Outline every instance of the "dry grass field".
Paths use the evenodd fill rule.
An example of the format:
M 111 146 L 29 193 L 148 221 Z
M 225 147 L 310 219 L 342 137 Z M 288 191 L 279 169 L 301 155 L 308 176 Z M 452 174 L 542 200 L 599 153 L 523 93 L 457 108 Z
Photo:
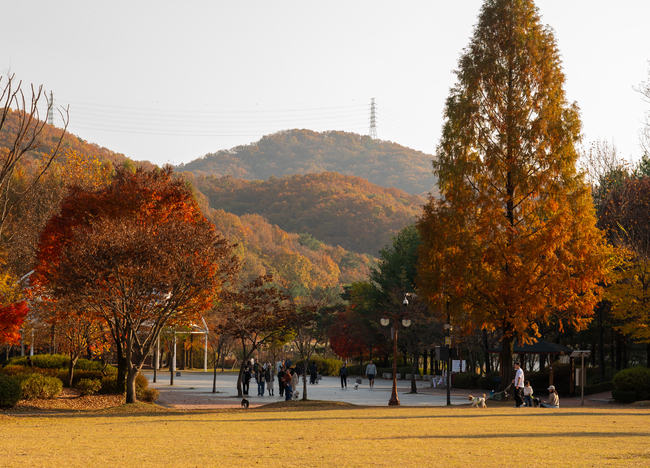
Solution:
M 519 409 L 503 406 L 480 410 L 463 407 L 398 408 L 358 407 L 341 404 L 310 402 L 306 404 L 277 404 L 254 410 L 228 410 L 212 412 L 177 412 L 141 404 L 85 413 L 27 414 L 0 414 L 0 465 L 4 467 L 118 467 L 125 466 L 206 467 L 289 466 L 293 468 L 317 466 L 355 467 L 488 467 L 521 466 L 525 467 L 650 466 L 650 409 L 630 407 L 598 407 L 549 409 Z

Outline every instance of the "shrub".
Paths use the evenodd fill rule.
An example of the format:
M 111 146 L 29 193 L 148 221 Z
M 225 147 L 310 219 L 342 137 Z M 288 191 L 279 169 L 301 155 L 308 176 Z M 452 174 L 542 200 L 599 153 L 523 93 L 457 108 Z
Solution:
M 49 377 L 39 374 L 34 373 L 27 376 L 21 380 L 22 395 L 24 399 L 53 399 L 57 397 L 63 388 L 63 385 L 60 379 L 53 377 Z
M 75 387 L 78 382 L 83 379 L 96 380 L 101 380 L 105 375 L 100 371 L 95 371 L 75 370 L 73 374 L 73 387 Z M 64 382 L 64 386 L 67 387 L 69 371 L 68 369 L 57 369 L 55 376 Z
M 0 407 L 11 407 L 16 405 L 20 401 L 22 392 L 20 382 L 14 377 L 4 375 L 0 375 Z
M 100 379 L 81 379 L 75 384 L 75 388 L 79 389 L 82 396 L 88 395 L 92 395 L 100 390 L 102 385 Z
M 614 389 L 612 391 L 612 396 L 617 402 L 622 403 L 632 403 L 637 401 L 637 395 L 635 391 L 631 391 Z
M 455 374 L 454 379 L 454 387 L 461 389 L 477 389 L 479 380 L 481 377 L 480 375 L 472 372 L 466 372 L 462 373 Z
M 101 380 L 101 387 L 100 392 L 106 394 L 113 394 L 117 393 L 117 374 L 110 374 L 112 375 L 104 376 Z
M 584 393 L 586 395 L 590 395 L 598 393 L 606 392 L 614 389 L 613 382 L 603 382 L 585 386 Z
M 616 401 L 628 403 L 632 401 L 622 401 L 625 399 L 634 398 L 633 401 L 647 400 L 650 399 L 650 369 L 643 367 L 634 367 L 636 368 L 625 369 L 617 373 L 613 379 L 613 384 L 616 389 L 612 391 L 612 395 Z M 634 393 L 634 397 L 630 396 L 629 392 Z M 621 399 L 615 397 L 615 392 Z
M 157 400 L 159 396 L 159 392 L 157 389 L 153 388 L 146 388 L 139 394 L 137 398 L 142 401 L 152 403 L 156 400 Z
M 309 361 L 309 366 L 311 366 L 311 363 L 315 363 L 317 367 L 318 374 L 326 376 L 338 376 L 339 372 L 342 362 L 338 360 L 334 359 L 322 359 L 319 357 L 312 357 Z M 304 361 L 300 359 L 295 365 L 302 367 Z
M 499 371 L 492 371 L 484 376 L 479 378 L 477 382 L 478 389 L 489 390 L 493 390 L 496 386 L 496 382 L 493 380 L 497 377 L 499 377 Z
M 138 373 L 135 378 L 136 396 L 139 397 L 142 393 L 144 391 L 148 388 L 149 382 L 147 378 L 142 374 Z

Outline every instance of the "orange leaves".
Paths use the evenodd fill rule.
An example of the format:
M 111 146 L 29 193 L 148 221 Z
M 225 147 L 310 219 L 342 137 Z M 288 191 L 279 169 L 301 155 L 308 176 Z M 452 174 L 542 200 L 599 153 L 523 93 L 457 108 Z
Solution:
M 19 331 L 29 311 L 29 308 L 25 300 L 17 303 L 9 304 L 5 306 L 0 306 L 0 343 L 13 344 L 17 344 L 20 339 L 20 333 Z

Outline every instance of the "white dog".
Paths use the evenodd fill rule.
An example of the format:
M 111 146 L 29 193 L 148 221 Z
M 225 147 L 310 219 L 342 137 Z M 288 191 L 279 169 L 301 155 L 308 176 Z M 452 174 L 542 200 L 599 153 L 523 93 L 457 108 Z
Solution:
M 300 392 L 297 390 L 292 393 L 292 400 L 296 401 L 300 399 L 299 398 Z
M 355 383 L 354 388 L 356 390 L 358 390 L 359 386 L 359 384 L 357 383 Z
M 483 408 L 487 407 L 485 402 L 486 400 L 486 396 L 484 393 L 482 397 L 474 397 L 470 395 L 468 400 L 472 402 L 471 407 Z

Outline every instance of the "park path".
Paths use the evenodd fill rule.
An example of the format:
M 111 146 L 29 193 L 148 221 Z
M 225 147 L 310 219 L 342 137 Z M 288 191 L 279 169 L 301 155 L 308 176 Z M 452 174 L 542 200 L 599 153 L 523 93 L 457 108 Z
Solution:
M 174 386 L 170 386 L 170 376 L 168 372 L 158 372 L 157 382 L 153 383 L 153 371 L 142 372 L 150 381 L 150 385 L 160 391 L 159 404 L 179 409 L 198 410 L 237 408 L 241 407 L 241 398 L 237 397 L 236 386 L 237 374 L 231 372 L 217 373 L 217 393 L 212 393 L 213 376 L 212 372 L 194 371 L 181 371 L 181 375 L 174 378 Z M 363 379 L 357 390 L 354 389 L 355 378 L 351 377 L 347 389 L 341 389 L 339 377 L 323 377 L 318 385 L 308 385 L 307 394 L 309 400 L 335 401 L 368 406 L 386 406 L 390 397 L 393 381 L 381 379 L 376 380 L 374 389 L 369 389 L 368 379 Z M 430 388 L 430 381 L 417 381 L 418 394 L 410 394 L 410 381 L 400 380 L 398 384 L 398 395 L 402 406 L 446 406 L 446 388 Z M 284 400 L 279 395 L 277 383 L 274 387 L 275 396 L 269 396 L 267 391 L 264 397 L 257 396 L 257 384 L 252 380 L 248 399 L 251 407 L 257 407 Z M 485 391 L 479 390 L 474 391 L 451 389 L 451 405 L 461 405 L 468 404 L 468 394 L 480 395 Z M 611 391 L 596 395 L 585 396 L 585 406 L 606 405 L 611 399 Z M 561 407 L 581 406 L 581 398 L 561 398 Z M 547 395 L 536 395 L 544 399 Z M 302 393 L 302 380 L 299 389 Z

